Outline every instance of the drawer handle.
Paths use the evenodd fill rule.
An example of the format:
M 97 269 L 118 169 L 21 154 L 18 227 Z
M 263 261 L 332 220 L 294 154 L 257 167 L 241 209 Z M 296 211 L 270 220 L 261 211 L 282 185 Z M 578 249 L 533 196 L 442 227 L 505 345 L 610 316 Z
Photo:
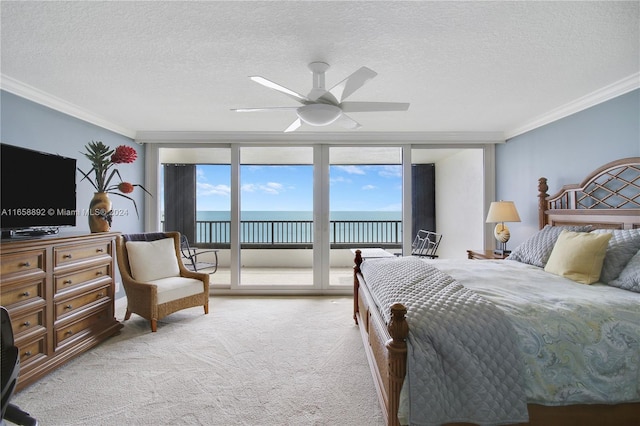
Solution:
M 104 295 L 101 291 L 100 293 L 97 294 L 97 298 L 99 299 L 105 296 Z
M 105 249 L 104 251 L 104 248 L 99 248 L 95 251 L 98 253 L 104 253 Z
M 24 327 L 29 327 L 31 325 L 30 321 L 25 321 L 23 324 Z
M 26 261 L 22 263 L 21 262 L 19 266 L 24 267 L 30 267 L 31 265 L 29 261 Z
M 97 271 L 96 274 L 96 276 L 101 276 L 105 273 L 102 271 Z
M 65 306 L 64 309 L 70 310 L 74 308 L 71 306 L 73 305 L 69 304 Z
M 71 336 L 69 335 L 73 335 L 74 331 L 73 333 L 73 330 L 69 330 L 64 334 Z
M 22 293 L 22 296 L 27 297 L 31 296 L 30 295 L 30 292 L 28 291 L 26 291 Z
M 66 259 L 70 259 L 72 258 L 72 254 L 64 254 L 62 257 Z
M 30 351 L 26 351 L 24 354 L 24 356 L 28 357 L 32 355 L 32 352 Z
M 63 284 L 67 285 L 72 284 L 72 280 L 68 279 L 66 280 L 64 280 Z

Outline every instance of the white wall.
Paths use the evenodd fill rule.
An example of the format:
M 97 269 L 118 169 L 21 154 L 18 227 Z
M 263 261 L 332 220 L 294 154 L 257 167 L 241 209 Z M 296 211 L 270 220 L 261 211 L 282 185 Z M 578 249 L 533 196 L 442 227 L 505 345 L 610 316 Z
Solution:
M 444 235 L 438 251 L 440 258 L 467 258 L 466 249 L 481 249 L 485 246 L 483 241 L 484 227 L 484 178 L 483 165 L 484 157 L 482 149 L 467 149 L 437 162 L 435 166 L 436 176 L 436 231 Z

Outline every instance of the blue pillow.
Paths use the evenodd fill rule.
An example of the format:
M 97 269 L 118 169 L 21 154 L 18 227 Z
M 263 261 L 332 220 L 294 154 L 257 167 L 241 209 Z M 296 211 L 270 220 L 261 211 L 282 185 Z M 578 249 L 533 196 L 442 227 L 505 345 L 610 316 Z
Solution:
M 544 268 L 549 258 L 558 237 L 563 230 L 578 232 L 587 232 L 591 230 L 591 225 L 579 226 L 555 226 L 547 225 L 542 229 L 537 232 L 517 247 L 507 258 L 508 259 Z
M 638 251 L 631 259 L 619 275 L 618 278 L 613 280 L 608 283 L 611 286 L 617 287 L 635 292 L 640 294 L 640 251 Z
M 600 282 L 607 283 L 617 278 L 630 260 L 640 249 L 640 229 L 617 230 L 610 230 L 599 229 L 592 231 L 595 233 L 611 233 L 612 236 L 609 242 L 600 277 Z

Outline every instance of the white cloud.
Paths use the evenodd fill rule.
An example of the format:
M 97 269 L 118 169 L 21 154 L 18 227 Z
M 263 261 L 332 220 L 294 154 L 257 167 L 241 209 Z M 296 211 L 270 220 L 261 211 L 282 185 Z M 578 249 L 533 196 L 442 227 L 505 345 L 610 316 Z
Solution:
M 378 172 L 379 176 L 387 178 L 394 178 L 401 177 L 402 175 L 402 167 L 399 165 L 387 165 L 382 167 L 382 169 Z
M 283 185 L 279 183 L 273 182 L 269 182 L 265 185 L 260 185 L 260 189 L 264 192 L 271 194 L 279 194 L 283 189 Z
M 242 185 L 241 190 L 245 192 L 260 192 L 275 195 L 279 194 L 284 191 L 284 187 L 281 183 L 273 182 L 268 182 L 265 184 L 256 184 L 250 183 Z
M 366 174 L 364 168 L 357 166 L 352 165 L 349 165 L 345 166 L 337 166 L 335 167 L 349 174 L 353 174 L 364 175 Z
M 378 188 L 374 185 L 372 185 L 368 184 L 370 185 L 365 185 L 360 189 L 365 190 L 372 190 Z
M 210 185 L 212 184 L 197 182 L 197 196 L 217 195 L 228 196 L 230 195 L 230 187 L 222 184 L 218 185 Z
M 258 189 L 256 184 L 243 184 L 241 187 L 241 191 L 246 192 L 254 192 Z

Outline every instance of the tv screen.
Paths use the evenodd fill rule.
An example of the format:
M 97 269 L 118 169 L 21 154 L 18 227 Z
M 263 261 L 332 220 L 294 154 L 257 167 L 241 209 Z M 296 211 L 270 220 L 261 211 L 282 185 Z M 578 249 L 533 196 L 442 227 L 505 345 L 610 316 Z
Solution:
M 0 160 L 1 164 L 0 175 L 0 227 L 4 230 L 69 226 L 76 226 L 76 159 L 70 158 L 6 144 L 0 144 Z

